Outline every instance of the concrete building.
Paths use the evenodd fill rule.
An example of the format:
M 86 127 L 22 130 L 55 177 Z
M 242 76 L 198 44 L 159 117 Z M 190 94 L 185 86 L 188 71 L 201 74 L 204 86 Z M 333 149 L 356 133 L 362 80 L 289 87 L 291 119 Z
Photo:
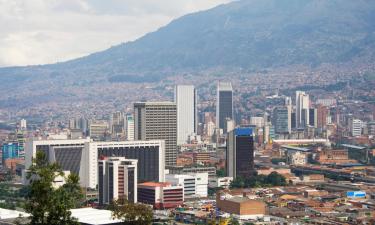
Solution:
M 251 176 L 254 169 L 254 146 L 253 133 L 251 128 L 236 128 L 235 130 L 231 131 L 228 135 L 227 147 L 226 156 L 226 163 L 227 175 L 235 178 L 238 176 L 246 177 Z
M 233 108 L 233 93 L 232 84 L 230 83 L 219 82 L 217 87 L 216 112 L 216 127 L 220 129 L 223 129 L 224 133 L 227 129 L 226 125 L 227 118 L 232 119 L 234 119 Z
M 129 201 L 135 203 L 137 202 L 137 166 L 138 160 L 132 159 L 127 159 L 124 157 L 107 157 L 109 158 L 104 158 L 98 161 L 98 180 L 99 202 L 100 205 L 110 204 L 114 200 L 121 198 L 125 198 Z
M 216 177 L 216 168 L 212 166 L 208 167 L 204 166 L 205 167 L 196 167 L 178 166 L 168 166 L 167 168 L 169 172 L 169 174 L 187 174 L 204 173 L 208 173 L 209 180 L 210 179 Z
M 86 148 L 88 148 L 90 153 L 95 154 L 93 161 L 96 159 L 95 164 L 97 164 L 97 157 L 124 157 L 128 159 L 134 159 L 138 160 L 138 166 L 137 170 L 138 176 L 138 181 L 141 182 L 151 181 L 158 182 L 164 182 L 165 176 L 164 149 L 164 141 L 160 140 L 148 141 L 136 141 L 114 142 L 91 142 L 86 144 Z M 97 166 L 93 166 L 89 169 L 93 174 L 97 174 Z M 91 183 L 97 185 L 97 180 L 93 178 Z
M 64 140 L 31 140 L 26 142 L 25 149 L 25 168 L 28 169 L 32 164 L 32 159 L 36 157 L 36 151 L 42 151 L 45 155 L 49 162 L 55 162 L 59 164 L 62 170 L 77 174 L 80 178 L 80 182 L 81 186 L 86 187 L 91 187 L 95 188 L 96 184 L 90 185 L 89 181 L 91 176 L 97 176 L 97 173 L 91 173 L 89 169 L 90 165 L 90 159 L 96 159 L 96 154 L 88 151 L 85 147 L 85 143 L 90 142 L 90 139 L 81 139 L 71 140 L 68 139 Z M 25 185 L 28 182 L 24 173 L 24 181 Z
M 309 110 L 310 106 L 309 95 L 302 91 L 296 91 L 296 124 L 297 128 L 303 128 L 307 125 L 309 124 Z
M 187 142 L 188 136 L 197 133 L 198 120 L 197 115 L 197 91 L 193 85 L 177 85 L 175 89 L 175 93 L 174 100 L 177 106 L 177 144 L 181 145 Z
M 287 163 L 290 165 L 305 165 L 307 162 L 307 156 L 306 152 L 298 151 L 288 151 L 287 154 Z
M 209 182 L 209 187 L 212 188 L 225 188 L 223 189 L 229 188 L 230 184 L 233 180 L 233 177 L 215 177 L 214 179 L 210 179 Z
M 28 169 L 32 163 L 32 158 L 36 158 L 36 151 L 43 151 L 50 162 L 56 162 L 61 166 L 64 171 L 68 171 L 80 175 L 80 183 L 82 187 L 96 188 L 98 181 L 98 161 L 100 157 L 125 157 L 128 159 L 138 159 L 138 164 L 137 169 L 139 181 L 152 181 L 163 182 L 165 178 L 164 149 L 164 141 L 160 140 L 140 141 L 108 142 L 94 142 L 89 139 L 82 139 L 72 140 L 68 139 L 66 140 L 32 140 L 26 143 L 26 151 L 25 168 Z M 24 183 L 27 183 L 26 177 L 24 175 Z
M 353 119 L 351 125 L 351 132 L 353 137 L 358 137 L 362 135 L 362 124 L 363 122 L 361 120 L 357 119 Z
M 105 138 L 109 130 L 109 126 L 107 122 L 108 121 L 91 121 L 89 125 L 89 134 L 92 139 L 99 141 L 103 141 Z
M 156 209 L 163 209 L 174 208 L 182 205 L 184 201 L 184 191 L 183 186 L 173 186 L 167 182 L 162 183 L 152 182 L 147 182 L 145 183 L 138 184 L 138 202 L 152 205 Z
M 110 128 L 112 136 L 116 137 L 119 136 L 124 136 L 125 134 L 125 117 L 123 112 L 116 112 L 111 115 L 110 124 Z
M 318 116 L 317 109 L 315 108 L 310 108 L 309 111 L 309 123 L 308 125 L 312 127 L 317 128 L 318 126 Z
M 197 173 L 193 174 L 167 174 L 166 177 L 166 181 L 174 185 L 179 185 L 184 187 L 184 197 L 185 199 L 190 198 L 196 198 L 207 197 L 208 193 L 208 173 Z
M 291 107 L 285 106 L 281 107 L 276 107 L 273 111 L 273 124 L 275 128 L 275 133 L 278 134 L 290 134 L 291 132 Z
M 255 126 L 258 128 L 260 128 L 264 126 L 265 122 L 263 117 L 250 117 L 250 125 Z
M 135 133 L 134 126 L 134 117 L 131 115 L 127 115 L 126 118 L 126 139 L 129 141 L 134 141 L 135 137 L 134 139 L 134 131 Z
M 249 199 L 248 197 L 238 196 L 233 196 L 224 192 L 218 192 L 217 194 L 216 201 L 217 207 L 220 211 L 231 214 L 233 216 L 237 219 L 243 220 L 252 219 L 256 219 L 264 217 L 266 213 L 267 206 L 265 202 L 258 200 Z
M 134 104 L 135 118 L 135 140 L 165 140 L 165 165 L 176 165 L 177 149 L 177 111 L 176 104 L 172 102 L 140 102 Z

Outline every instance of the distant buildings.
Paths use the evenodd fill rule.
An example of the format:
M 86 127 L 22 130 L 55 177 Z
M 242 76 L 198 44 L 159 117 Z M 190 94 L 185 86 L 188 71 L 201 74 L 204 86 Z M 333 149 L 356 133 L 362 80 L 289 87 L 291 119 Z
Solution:
M 310 106 L 309 95 L 302 91 L 296 91 L 296 124 L 297 128 L 303 128 L 307 125 L 309 124 L 309 110 Z
M 226 124 L 227 118 L 232 119 L 234 119 L 233 108 L 233 93 L 232 84 L 230 83 L 219 82 L 217 87 L 216 112 L 216 127 L 222 129 L 226 134 L 227 130 Z
M 226 156 L 226 164 L 227 175 L 235 178 L 239 176 L 243 177 L 247 177 L 251 176 L 254 169 L 254 144 L 253 133 L 251 128 L 236 128 L 228 134 Z
M 124 198 L 131 202 L 136 203 L 137 201 L 137 160 L 131 159 L 127 159 L 124 157 L 111 157 L 107 158 L 104 158 L 98 161 L 98 181 L 99 203 L 100 205 L 109 204 L 115 199 Z
M 177 85 L 175 89 L 175 95 L 174 100 L 177 106 L 177 143 L 182 144 L 186 143 L 189 135 L 196 134 L 197 132 L 198 119 L 197 116 L 197 91 L 193 85 Z
M 126 118 L 126 139 L 129 141 L 133 141 L 135 139 L 134 136 L 134 117 L 131 115 L 127 115 Z
M 91 121 L 89 125 L 89 134 L 91 138 L 98 141 L 104 141 L 109 130 L 109 126 L 107 121 Z
M 2 164 L 4 165 L 7 160 L 12 159 L 18 159 L 22 157 L 24 152 L 23 146 L 20 146 L 18 142 L 6 142 L 1 145 L 2 160 Z
M 291 116 L 291 108 L 287 106 L 279 106 L 281 107 L 276 107 L 273 112 L 273 124 L 275 128 L 275 133 L 278 134 L 290 134 L 291 132 L 292 127 L 291 124 L 292 119 Z
M 172 102 L 140 102 L 134 104 L 135 118 L 135 140 L 165 140 L 165 161 L 166 165 L 175 165 L 177 156 L 177 111 L 176 104 Z
M 361 120 L 357 119 L 353 119 L 351 123 L 351 132 L 353 137 L 358 137 L 362 135 L 362 124 L 363 122 Z
M 110 123 L 110 127 L 112 136 L 116 137 L 120 136 L 124 136 L 125 134 L 125 117 L 123 112 L 116 112 L 111 115 Z

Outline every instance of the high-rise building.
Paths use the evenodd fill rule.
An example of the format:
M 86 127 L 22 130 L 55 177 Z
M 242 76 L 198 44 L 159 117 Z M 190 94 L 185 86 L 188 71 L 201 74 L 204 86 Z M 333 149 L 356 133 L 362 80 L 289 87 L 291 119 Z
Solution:
M 101 141 L 104 140 L 108 131 L 108 123 L 105 121 L 91 121 L 89 127 L 89 133 L 91 138 L 95 140 Z
M 111 132 L 113 136 L 123 136 L 125 133 L 125 117 L 123 112 L 116 112 L 111 115 L 110 126 Z
M 251 128 L 236 128 L 228 134 L 227 148 L 226 155 L 226 165 L 227 175 L 235 178 L 239 176 L 243 177 L 247 177 L 251 176 L 254 170 L 254 145 L 253 132 Z
M 134 139 L 134 117 L 131 115 L 127 115 L 126 118 L 126 136 L 128 141 L 133 141 Z
M 175 165 L 177 156 L 177 113 L 176 104 L 172 102 L 140 102 L 134 104 L 135 120 L 135 140 L 165 140 L 165 161 L 166 165 Z
M 25 119 L 21 119 L 20 122 L 20 130 L 27 130 L 27 121 Z
M 326 124 L 327 125 L 329 121 L 328 122 L 329 111 L 328 107 L 320 104 L 318 105 L 317 106 L 317 128 L 322 129 L 326 128 Z
M 307 125 L 309 125 L 309 107 L 310 109 L 309 95 L 302 91 L 296 91 L 296 124 L 297 128 L 303 128 Z
M 187 142 L 188 136 L 193 134 L 197 134 L 198 119 L 197 116 L 197 91 L 193 85 L 177 85 L 175 89 L 175 93 L 174 100 L 177 106 L 177 144 L 183 144 Z
M 226 124 L 227 118 L 232 119 L 234 119 L 233 108 L 233 93 L 232 84 L 230 83 L 219 82 L 217 87 L 216 112 L 216 127 L 222 129 L 225 133 L 227 129 Z
M 317 128 L 318 122 L 317 123 L 318 119 L 318 115 L 317 110 L 316 108 L 310 108 L 309 111 L 309 125 L 315 128 Z
M 121 198 L 124 198 L 131 202 L 136 203 L 137 201 L 137 160 L 131 159 L 127 159 L 124 157 L 110 157 L 108 158 L 104 158 L 98 161 L 98 180 L 99 202 L 100 205 L 109 204 L 114 200 Z
M 358 119 L 353 119 L 352 122 L 351 129 L 352 135 L 353 137 L 357 137 L 362 135 L 362 121 Z
M 21 158 L 20 155 L 22 151 L 23 153 L 23 148 L 21 149 L 18 142 L 4 142 L 1 147 L 2 158 L 2 162 L 3 166 L 5 162 L 7 159 L 16 159 Z
M 286 106 L 282 106 L 280 107 L 276 107 L 273 111 L 273 124 L 275 128 L 275 133 L 280 134 L 290 134 L 291 132 L 291 107 Z

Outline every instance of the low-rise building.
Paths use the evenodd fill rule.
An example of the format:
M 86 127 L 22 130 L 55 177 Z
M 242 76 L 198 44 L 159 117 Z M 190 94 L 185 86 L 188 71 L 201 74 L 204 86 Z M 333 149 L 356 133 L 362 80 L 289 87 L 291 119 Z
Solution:
M 216 199 L 217 208 L 221 211 L 227 213 L 232 214 L 235 218 L 243 220 L 250 219 L 255 219 L 264 217 L 267 213 L 266 207 L 266 203 L 262 201 L 258 200 L 249 199 L 248 197 L 232 196 L 227 194 L 223 192 L 218 192 Z
M 180 185 L 184 187 L 184 198 L 205 197 L 207 197 L 208 193 L 208 173 L 197 173 L 195 174 L 167 174 L 166 177 L 166 181 L 171 183 L 174 185 Z
M 147 182 L 145 183 L 138 184 L 138 202 L 139 202 L 151 205 L 156 209 L 165 209 L 178 207 L 182 205 L 184 201 L 184 190 L 183 186 L 172 186 L 172 184 L 167 182 Z

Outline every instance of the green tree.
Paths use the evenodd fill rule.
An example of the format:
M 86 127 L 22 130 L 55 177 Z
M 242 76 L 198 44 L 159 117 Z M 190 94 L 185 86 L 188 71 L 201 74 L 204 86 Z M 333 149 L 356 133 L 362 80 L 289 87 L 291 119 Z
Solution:
M 266 179 L 266 183 L 267 183 L 273 186 L 285 186 L 287 183 L 285 177 L 281 175 L 276 172 L 273 172 L 269 174 Z
M 31 214 L 30 220 L 30 225 L 74 225 L 79 224 L 75 218 L 72 218 L 70 210 L 75 206 L 75 197 L 79 196 L 81 192 L 79 185 L 79 178 L 75 175 L 70 175 L 66 180 L 66 184 L 57 188 L 53 187 L 54 180 L 59 176 L 65 176 L 58 164 L 54 163 L 50 164 L 46 158 L 45 153 L 38 151 L 36 157 L 33 161 L 34 163 L 29 169 L 27 177 L 30 181 L 29 190 L 27 193 L 25 206 L 26 212 Z
M 122 220 L 124 224 L 133 225 L 148 225 L 152 224 L 153 214 L 152 209 L 148 206 L 143 204 L 137 203 L 133 203 L 129 201 L 124 197 L 122 197 L 118 199 L 113 201 L 110 207 L 111 211 L 112 209 L 112 214 L 113 218 L 116 218 Z

